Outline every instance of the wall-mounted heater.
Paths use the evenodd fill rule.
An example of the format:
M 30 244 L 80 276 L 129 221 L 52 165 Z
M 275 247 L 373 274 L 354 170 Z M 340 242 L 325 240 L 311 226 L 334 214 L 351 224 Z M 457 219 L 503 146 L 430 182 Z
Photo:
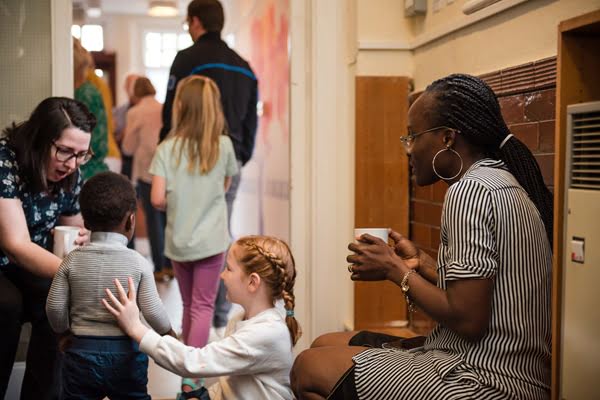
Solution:
M 567 106 L 567 133 L 565 183 L 565 226 L 563 272 L 562 363 L 561 370 L 562 399 L 568 400 L 585 399 L 600 399 L 600 387 L 598 380 L 600 369 L 600 179 L 600 101 Z

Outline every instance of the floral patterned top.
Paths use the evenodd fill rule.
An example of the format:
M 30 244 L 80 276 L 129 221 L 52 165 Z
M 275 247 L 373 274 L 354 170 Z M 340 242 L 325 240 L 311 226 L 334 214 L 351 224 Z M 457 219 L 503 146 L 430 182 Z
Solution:
M 31 241 L 48 250 L 51 243 L 51 231 L 56 224 L 60 216 L 71 216 L 79 213 L 79 195 L 83 182 L 80 173 L 76 184 L 71 192 L 67 192 L 63 189 L 57 189 L 50 193 L 32 192 L 25 181 L 20 175 L 15 153 L 9 146 L 6 138 L 0 138 L 0 199 L 19 199 L 22 204 Z M 11 263 L 0 249 L 0 270 L 4 269 Z
M 107 120 L 106 113 L 100 92 L 88 81 L 87 81 L 74 91 L 74 98 L 86 105 L 89 110 L 96 118 L 97 122 L 92 134 L 90 147 L 95 155 L 88 162 L 80 167 L 81 172 L 85 181 L 100 172 L 107 171 L 109 167 L 103 162 L 108 152 L 108 139 Z

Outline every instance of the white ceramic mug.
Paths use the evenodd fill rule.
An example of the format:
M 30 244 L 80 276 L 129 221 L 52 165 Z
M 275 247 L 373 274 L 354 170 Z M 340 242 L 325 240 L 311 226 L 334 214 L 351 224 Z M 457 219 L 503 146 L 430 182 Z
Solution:
M 367 234 L 380 238 L 386 243 L 388 242 L 388 228 L 357 228 L 355 229 L 354 230 L 354 234 L 355 238 L 359 237 L 363 234 Z
M 78 237 L 80 229 L 79 227 L 69 226 L 56 226 L 54 229 L 54 234 L 53 253 L 60 258 L 64 258 L 66 255 L 76 247 L 75 240 Z

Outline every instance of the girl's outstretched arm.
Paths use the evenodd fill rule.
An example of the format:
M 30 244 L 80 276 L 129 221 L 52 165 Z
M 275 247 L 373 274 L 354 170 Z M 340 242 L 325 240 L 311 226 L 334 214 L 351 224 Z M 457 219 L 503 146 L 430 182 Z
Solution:
M 144 336 L 140 344 L 140 350 L 152 357 L 160 366 L 183 377 L 211 377 L 268 373 L 291 361 L 292 356 L 290 337 L 287 327 L 282 321 L 266 316 L 259 321 L 253 322 L 251 327 L 247 325 L 237 330 L 232 334 L 218 341 L 212 342 L 201 348 L 188 346 L 168 336 L 160 336 L 152 331 L 148 331 Z
M 127 294 L 117 278 L 114 281 L 118 293 L 119 299 L 116 298 L 108 288 L 105 289 L 107 296 L 110 300 L 111 304 L 105 299 L 102 299 L 102 303 L 117 320 L 119 325 L 124 332 L 138 343 L 141 342 L 142 338 L 149 329 L 141 322 L 137 305 L 136 294 L 136 290 L 133 280 L 130 276 L 128 279 L 128 292 Z
M 291 357 L 291 344 L 287 327 L 280 319 L 265 314 L 257 321 L 238 330 L 233 334 L 223 339 L 200 348 L 188 346 L 171 337 L 159 335 L 142 324 L 139 317 L 139 310 L 136 304 L 136 295 L 133 280 L 128 278 L 129 293 L 126 293 L 119 281 L 115 280 L 118 298 L 106 289 L 107 296 L 110 302 L 102 298 L 103 305 L 114 315 L 123 331 L 140 344 L 140 350 L 149 355 L 162 367 L 184 377 L 215 377 L 229 375 L 245 375 L 269 372 L 275 368 L 276 359 Z

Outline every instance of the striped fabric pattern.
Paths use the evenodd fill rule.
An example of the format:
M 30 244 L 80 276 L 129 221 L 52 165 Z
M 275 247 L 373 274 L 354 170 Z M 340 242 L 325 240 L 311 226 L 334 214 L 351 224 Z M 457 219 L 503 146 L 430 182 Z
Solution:
M 479 342 L 471 343 L 439 324 L 429 336 L 422 351 L 411 352 L 389 349 L 369 349 L 355 356 L 355 382 L 360 399 L 549 399 L 551 343 L 550 301 L 551 297 L 551 250 L 539 213 L 525 191 L 500 161 L 485 159 L 477 162 L 465 173 L 461 180 L 449 187 L 444 203 L 441 225 L 441 242 L 438 255 L 438 287 L 446 290 L 446 283 L 450 280 L 495 278 L 490 322 L 487 332 Z
M 53 280 L 46 304 L 46 309 L 49 322 L 55 332 L 62 333 L 69 329 L 76 335 L 85 336 L 121 336 L 126 334 L 118 327 L 115 318 L 102 306 L 101 299 L 106 298 L 105 288 L 109 288 L 117 296 L 113 279 L 118 279 L 125 289 L 127 286 L 127 278 L 131 276 L 137 289 L 137 303 L 144 318 L 153 329 L 163 335 L 172 328 L 168 316 L 158 294 L 151 266 L 145 258 L 135 251 L 127 248 L 127 237 L 113 232 L 92 232 L 91 243 L 75 249 L 66 256 Z

